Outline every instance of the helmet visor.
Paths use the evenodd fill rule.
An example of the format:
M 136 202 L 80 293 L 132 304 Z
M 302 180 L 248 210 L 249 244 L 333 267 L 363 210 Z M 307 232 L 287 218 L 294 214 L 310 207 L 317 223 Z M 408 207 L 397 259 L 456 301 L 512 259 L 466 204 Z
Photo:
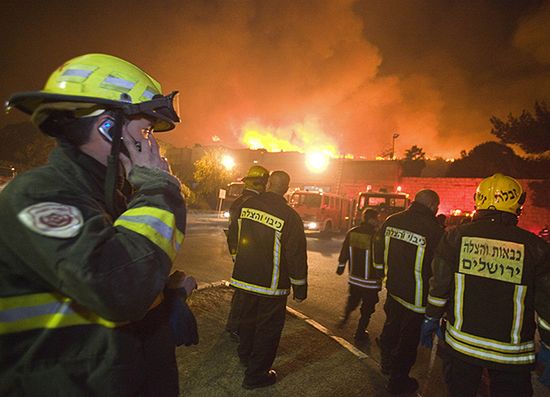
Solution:
M 149 101 L 133 104 L 128 104 L 123 107 L 124 113 L 128 116 L 144 115 L 152 119 L 154 131 L 159 132 L 167 131 L 173 129 L 180 120 L 179 113 L 179 97 L 177 91 L 174 91 L 169 94 L 164 96 L 160 95 L 156 95 Z

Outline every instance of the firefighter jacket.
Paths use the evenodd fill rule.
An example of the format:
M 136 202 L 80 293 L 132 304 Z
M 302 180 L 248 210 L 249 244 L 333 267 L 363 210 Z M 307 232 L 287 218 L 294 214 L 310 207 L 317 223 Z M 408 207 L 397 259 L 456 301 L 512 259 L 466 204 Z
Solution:
M 380 290 L 383 276 L 383 266 L 379 265 L 375 266 L 373 259 L 373 252 L 372 247 L 375 231 L 375 227 L 369 224 L 361 223 L 360 225 L 353 228 L 348 231 L 344 240 L 339 257 L 339 270 L 342 271 L 348 261 L 349 263 L 349 284 L 364 288 Z
M 230 216 L 229 223 L 227 238 L 228 247 L 233 259 L 236 254 L 237 248 L 237 237 L 238 233 L 230 232 L 231 229 L 238 230 L 238 221 L 241 209 L 246 201 L 250 198 L 258 196 L 259 194 L 257 191 L 250 189 L 245 188 L 240 196 L 236 198 L 230 207 L 229 212 Z
M 388 217 L 376 235 L 374 246 L 374 253 L 376 266 L 384 266 L 386 278 L 386 287 L 389 295 L 406 308 L 417 313 L 425 313 L 428 290 L 428 282 L 431 275 L 430 264 L 436 247 L 443 233 L 442 229 L 431 210 L 425 206 L 414 201 L 408 209 Z
M 143 346 L 147 342 L 140 340 L 140 321 L 157 302 L 165 286 L 173 260 L 182 242 L 185 226 L 186 210 L 177 179 L 162 171 L 135 167 L 130 174 L 130 181 L 136 190 L 127 205 L 124 195 L 118 190 L 117 199 L 121 213 L 108 214 L 104 200 L 104 179 L 106 167 L 68 144 L 62 144 L 52 151 L 47 165 L 17 176 L 0 194 L 0 358 L 0 396 L 90 395 L 97 396 L 138 396 L 142 382 L 148 374 L 145 368 Z
M 447 231 L 437 249 L 432 265 L 433 271 L 426 315 L 438 319 L 445 311 L 447 318 L 445 339 L 452 352 L 464 360 L 488 367 L 512 369 L 516 366 L 529 365 L 535 361 L 534 333 L 536 328 L 535 312 L 538 318 L 539 333 L 546 344 L 550 344 L 550 246 L 535 235 L 516 226 L 517 216 L 499 211 L 479 211 L 471 223 L 462 225 Z
M 242 290 L 264 296 L 288 296 L 292 284 L 295 298 L 305 299 L 307 295 L 307 257 L 306 240 L 302 222 L 299 216 L 287 203 L 283 196 L 271 192 L 267 192 L 247 200 L 241 211 L 238 222 L 238 240 L 237 253 L 231 281 L 231 285 Z

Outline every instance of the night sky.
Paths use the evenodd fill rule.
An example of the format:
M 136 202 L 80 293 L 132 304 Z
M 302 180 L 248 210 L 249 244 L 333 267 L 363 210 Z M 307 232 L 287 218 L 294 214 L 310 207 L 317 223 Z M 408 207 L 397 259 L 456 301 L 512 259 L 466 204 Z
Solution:
M 180 90 L 182 122 L 174 132 L 161 138 L 177 146 L 218 143 L 234 148 L 247 146 L 242 142 L 243 132 L 252 130 L 273 140 L 288 141 L 299 147 L 333 143 L 339 153 L 372 158 L 391 146 L 392 134 L 397 132 L 396 150 L 400 155 L 413 144 L 421 146 L 429 156 L 451 157 L 493 138 L 489 119 L 493 114 L 504 119 L 510 112 L 517 115 L 524 109 L 532 109 L 536 100 L 550 102 L 550 1 L 441 0 L 317 1 L 278 0 L 234 1 L 191 0 L 169 1 L 5 1 L 1 2 L 0 96 L 5 99 L 13 92 L 40 89 L 54 69 L 72 57 L 91 52 L 109 53 L 132 61 L 161 82 L 164 91 Z M 0 117 L 0 126 L 25 120 L 13 112 Z

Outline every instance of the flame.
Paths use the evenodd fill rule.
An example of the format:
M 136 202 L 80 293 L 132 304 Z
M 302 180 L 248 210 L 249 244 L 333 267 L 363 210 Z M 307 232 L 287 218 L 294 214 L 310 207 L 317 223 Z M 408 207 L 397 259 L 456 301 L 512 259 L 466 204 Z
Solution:
M 241 142 L 251 149 L 265 149 L 270 152 L 287 151 L 296 151 L 302 153 L 322 153 L 330 158 L 339 158 L 337 144 L 324 132 L 317 119 L 313 118 L 308 118 L 303 122 L 281 127 L 269 127 L 263 126 L 257 122 L 249 121 L 242 127 Z

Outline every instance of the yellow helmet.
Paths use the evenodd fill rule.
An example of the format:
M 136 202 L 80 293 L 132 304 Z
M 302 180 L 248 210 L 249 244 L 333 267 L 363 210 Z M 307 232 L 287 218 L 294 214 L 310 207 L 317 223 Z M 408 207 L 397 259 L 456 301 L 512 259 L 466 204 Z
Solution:
M 475 206 L 476 210 L 497 210 L 519 215 L 521 211 L 522 206 L 525 202 L 526 194 L 523 190 L 521 184 L 514 178 L 498 173 L 485 179 L 479 184 L 474 195 Z
M 244 181 L 248 179 L 256 178 L 261 179 L 267 179 L 269 175 L 269 171 L 265 168 L 261 166 L 257 165 L 251 167 L 250 168 L 247 175 L 243 178 L 241 179 Z
M 68 110 L 76 113 L 80 112 L 89 113 L 99 109 L 121 109 L 126 116 L 144 115 L 152 120 L 155 131 L 166 131 L 174 128 L 179 119 L 176 99 L 177 91 L 163 97 L 160 84 L 154 79 L 135 65 L 114 56 L 103 54 L 87 54 L 67 61 L 52 73 L 46 83 L 43 90 L 34 92 L 25 92 L 14 94 L 6 104 L 8 110 L 14 107 L 26 113 L 45 112 L 52 110 Z

